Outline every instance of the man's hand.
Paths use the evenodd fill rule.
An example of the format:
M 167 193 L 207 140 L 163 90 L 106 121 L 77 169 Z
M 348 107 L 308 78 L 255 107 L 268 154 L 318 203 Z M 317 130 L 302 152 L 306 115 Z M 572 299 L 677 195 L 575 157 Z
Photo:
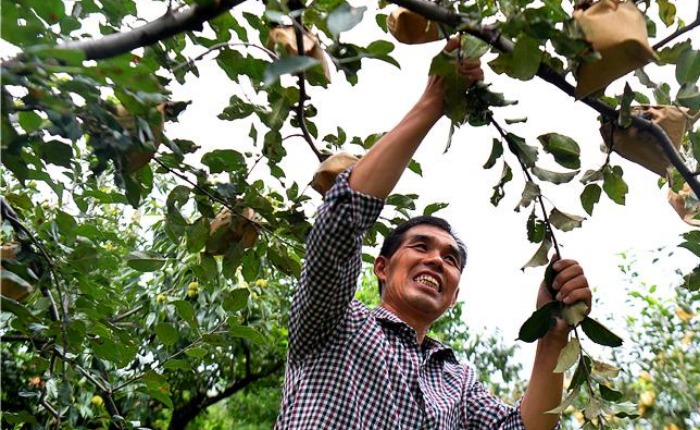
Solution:
M 429 105 L 434 107 L 438 117 L 443 115 L 444 92 L 446 91 L 444 78 L 436 75 L 431 75 L 428 80 L 427 86 L 421 99 Z M 484 73 L 481 67 L 481 62 L 479 58 L 462 58 L 455 66 L 458 72 L 463 79 L 464 83 L 467 88 L 484 79 Z M 448 53 L 460 48 L 460 39 L 456 37 L 449 40 L 443 49 L 444 52 Z
M 481 62 L 479 58 L 461 58 L 456 66 L 459 73 L 464 79 L 466 86 L 468 87 L 472 86 L 476 82 L 484 79 L 484 73 L 481 67 Z M 452 38 L 447 43 L 443 50 L 448 53 L 460 48 L 460 42 L 459 38 Z
M 555 292 L 556 296 L 552 298 L 544 280 L 541 282 L 537 299 L 537 309 L 554 300 L 558 301 L 566 305 L 572 305 L 578 302 L 583 301 L 586 305 L 589 313 L 592 305 L 592 293 L 589 287 L 587 279 L 582 268 L 576 260 L 567 259 L 556 261 L 556 255 L 552 261 L 552 267 L 556 273 L 552 283 L 552 290 Z M 554 332 L 568 335 L 569 328 L 563 320 L 558 321 Z

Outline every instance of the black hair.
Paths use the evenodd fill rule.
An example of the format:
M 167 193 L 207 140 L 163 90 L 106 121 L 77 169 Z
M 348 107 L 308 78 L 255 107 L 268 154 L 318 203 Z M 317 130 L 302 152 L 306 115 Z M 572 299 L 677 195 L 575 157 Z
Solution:
M 424 215 L 412 218 L 400 224 L 387 235 L 380 250 L 379 255 L 390 259 L 399 248 L 404 240 L 406 232 L 412 228 L 421 225 L 429 225 L 437 227 L 445 231 L 451 235 L 456 242 L 458 246 L 460 257 L 460 273 L 466 265 L 467 255 L 466 245 L 456 235 L 453 230 L 451 225 L 444 219 L 437 217 Z M 379 280 L 378 287 L 380 298 L 382 293 L 382 284 Z

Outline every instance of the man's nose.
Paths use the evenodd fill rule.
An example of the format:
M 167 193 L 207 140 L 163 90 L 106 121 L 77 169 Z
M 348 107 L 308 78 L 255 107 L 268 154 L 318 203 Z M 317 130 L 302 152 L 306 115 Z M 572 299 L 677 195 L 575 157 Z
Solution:
M 441 253 L 437 250 L 432 250 L 427 252 L 426 256 L 424 259 L 424 263 L 442 272 L 444 266 L 444 262 Z

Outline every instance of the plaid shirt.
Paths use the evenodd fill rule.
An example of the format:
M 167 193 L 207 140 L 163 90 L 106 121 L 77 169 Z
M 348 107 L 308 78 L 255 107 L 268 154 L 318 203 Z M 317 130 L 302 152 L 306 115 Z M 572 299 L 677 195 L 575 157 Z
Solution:
M 326 196 L 308 240 L 308 248 L 300 285 L 294 296 L 290 313 L 288 363 L 280 414 L 275 429 L 453 429 L 512 430 L 525 428 L 518 408 L 504 404 L 479 383 L 472 368 L 458 363 L 450 348 L 426 336 L 422 344 L 417 344 L 415 331 L 392 313 L 382 308 L 370 310 L 353 298 L 361 269 L 362 234 L 375 222 L 383 207 L 382 200 L 353 191 L 347 183 L 349 170 L 340 175 L 335 185 Z

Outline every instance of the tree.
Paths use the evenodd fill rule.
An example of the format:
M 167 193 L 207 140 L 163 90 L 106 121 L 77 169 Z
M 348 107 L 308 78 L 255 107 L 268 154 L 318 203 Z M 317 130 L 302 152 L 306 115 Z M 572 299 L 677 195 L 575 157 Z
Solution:
M 354 85 L 365 58 L 398 64 L 391 54 L 394 47 L 388 36 L 361 46 L 343 41 L 368 11 L 339 0 L 256 4 L 233 0 L 166 2 L 2 0 L 2 39 L 19 52 L 2 63 L 1 103 L 3 255 L 2 341 L 3 383 L 24 395 L 8 397 L 2 420 L 17 426 L 81 428 L 100 425 L 114 428 L 184 426 L 204 408 L 253 384 L 280 377 L 283 364 L 286 302 L 304 254 L 303 243 L 318 196 L 287 178 L 283 167 L 289 138 L 304 142 L 319 161 L 342 148 L 364 151 L 381 135 L 349 136 L 342 127 L 321 137 L 306 86 L 330 88 L 319 57 L 331 62 Z M 572 178 L 583 177 L 582 206 L 590 215 L 602 193 L 622 205 L 627 188 L 621 168 L 607 162 L 598 171 L 579 172 L 581 145 L 555 132 L 542 135 L 537 146 L 531 145 L 496 120 L 497 107 L 509 102 L 483 84 L 471 89 L 452 92 L 446 108 L 454 126 L 491 124 L 499 133 L 488 168 L 500 162 L 503 172 L 491 202 L 498 205 L 516 162 L 527 177 L 520 208 L 533 210 L 526 226 L 529 238 L 539 249 L 527 266 L 543 265 L 551 246 L 558 252 L 554 229 L 568 231 L 581 225 L 582 217 L 552 207 L 547 211 L 538 180 L 575 188 Z M 439 5 L 418 0 L 394 0 L 442 25 L 445 34 L 467 33 L 491 44 L 495 56 L 490 67 L 515 79 L 528 80 L 538 76 L 570 95 L 574 90 L 565 78 L 581 64 L 597 59 L 570 17 L 573 2 L 485 1 Z M 653 46 L 666 67 L 675 70 L 676 82 L 653 82 L 642 70 L 635 73 L 642 87 L 615 95 L 592 95 L 582 99 L 616 127 L 648 130 L 677 169 L 669 185 L 680 193 L 685 182 L 698 192 L 700 185 L 671 145 L 664 129 L 630 113 L 632 101 L 674 104 L 689 108 L 691 117 L 700 108 L 698 52 L 686 38 L 700 20 L 687 24 L 675 16 L 675 2 L 664 0 L 644 10 L 649 30 L 669 35 Z M 225 149 L 200 150 L 204 143 L 168 137 L 168 125 L 187 107 L 187 100 L 170 100 L 170 89 L 198 73 L 197 61 L 212 53 L 236 92 L 218 118 L 249 130 L 250 140 Z M 395 223 L 415 211 L 415 195 L 394 195 L 387 200 L 395 215 L 377 223 L 366 239 L 370 246 Z M 700 135 L 692 130 L 682 135 L 681 153 L 691 167 L 695 162 Z M 272 27 L 294 33 L 296 44 L 267 44 Z M 540 145 L 566 172 L 544 169 L 538 156 Z M 465 34 L 462 55 L 479 55 L 485 47 Z M 439 55 L 433 63 L 433 72 L 451 77 L 450 59 Z M 700 256 L 700 237 L 693 232 L 685 237 L 684 247 Z M 161 17 L 141 25 L 144 4 L 160 9 Z M 326 52 L 320 57 L 293 55 L 307 50 L 303 43 L 316 44 Z M 388 7 L 376 14 L 377 25 L 386 31 Z M 689 289 L 698 289 L 698 268 L 685 279 Z M 423 209 L 430 214 L 445 206 L 437 203 Z M 251 173 L 265 165 L 264 181 Z M 420 174 L 421 166 L 413 161 L 411 170 Z
M 636 399 L 640 416 L 634 429 L 690 429 L 700 427 L 700 340 L 698 336 L 700 329 L 700 297 L 697 292 L 690 292 L 681 285 L 678 279 L 663 285 L 649 284 L 642 281 L 643 273 L 638 262 L 628 260 L 622 267 L 629 279 L 629 307 L 640 309 L 640 313 L 631 313 L 626 319 L 630 341 L 628 346 L 615 355 L 615 364 L 623 370 L 620 385 L 627 398 Z

